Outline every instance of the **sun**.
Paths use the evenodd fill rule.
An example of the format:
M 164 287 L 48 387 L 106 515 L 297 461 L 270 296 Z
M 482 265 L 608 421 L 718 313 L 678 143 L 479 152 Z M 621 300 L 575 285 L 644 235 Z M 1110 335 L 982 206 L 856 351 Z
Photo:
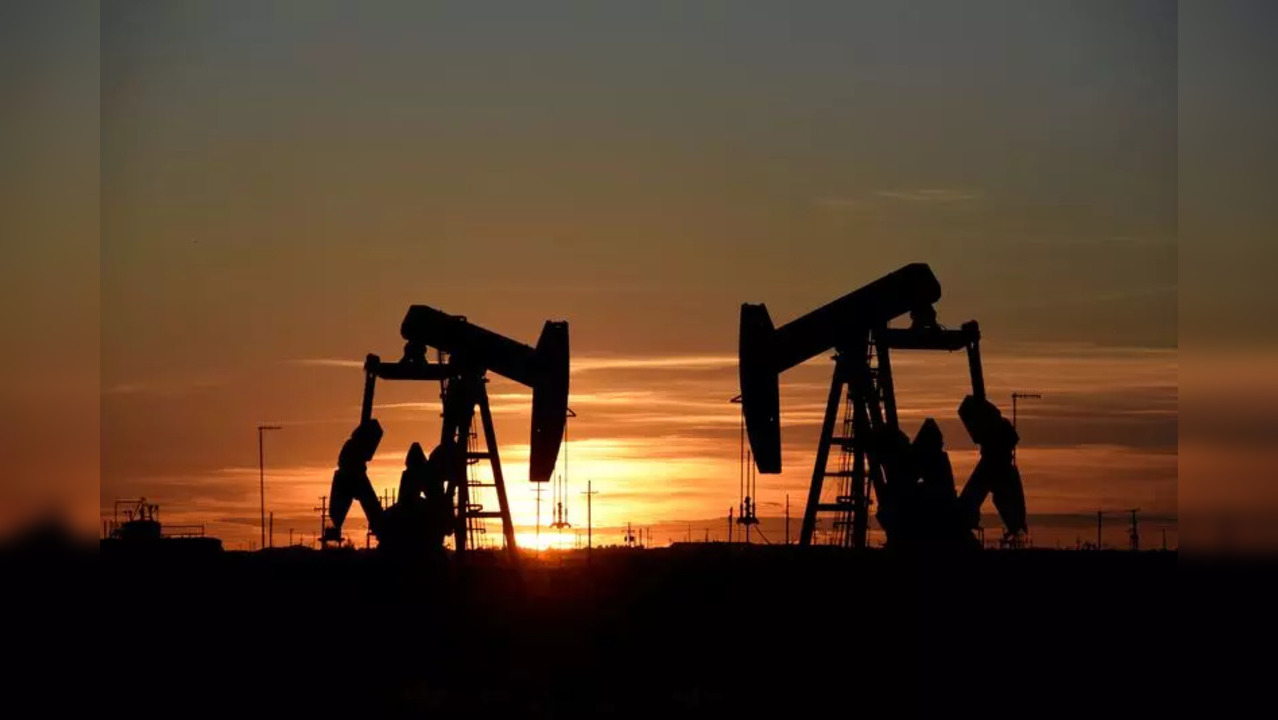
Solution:
M 516 531 L 516 543 L 521 550 L 536 551 L 559 550 L 572 550 L 585 542 L 584 538 L 579 540 L 575 529 L 569 528 L 561 531 L 549 528 L 543 528 L 539 535 L 536 531 Z

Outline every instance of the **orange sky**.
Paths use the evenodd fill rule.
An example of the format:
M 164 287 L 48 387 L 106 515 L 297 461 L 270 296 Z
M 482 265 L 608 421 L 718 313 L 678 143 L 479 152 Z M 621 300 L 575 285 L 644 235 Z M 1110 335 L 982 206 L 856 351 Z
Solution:
M 308 358 L 289 364 L 286 382 L 263 383 L 252 375 L 165 385 L 125 384 L 104 390 L 104 408 L 122 421 L 104 430 L 108 448 L 127 437 L 152 437 L 158 446 L 129 466 L 144 469 L 118 481 L 118 486 L 163 502 L 168 521 L 203 523 L 233 545 L 257 538 L 258 476 L 254 419 L 220 419 L 220 408 L 237 405 L 237 395 L 286 407 L 305 403 L 306 412 L 263 415 L 260 420 L 281 423 L 285 429 L 267 436 L 269 502 L 279 532 L 314 533 L 319 495 L 327 494 L 337 450 L 358 416 L 362 377 L 356 360 Z M 584 482 L 591 478 L 597 491 L 593 517 L 599 526 L 697 520 L 724 516 L 738 501 L 739 413 L 728 400 L 737 393 L 734 356 L 586 356 L 575 363 L 570 404 L 578 414 L 569 427 L 570 522 L 585 526 Z M 1040 390 L 1046 397 L 1020 409 L 1023 444 L 1020 454 L 1030 508 L 1035 513 L 1089 512 L 1096 508 L 1141 507 L 1146 513 L 1176 513 L 1177 356 L 1175 350 L 1119 349 L 1056 345 L 999 348 L 992 340 L 985 361 L 990 394 L 1004 404 L 1012 388 Z M 821 357 L 787 374 L 782 388 L 785 471 L 779 476 L 760 476 L 760 514 L 779 516 L 788 492 L 797 517 L 806 494 L 831 363 Z M 902 423 L 912 433 L 924 416 L 940 419 L 960 481 L 970 470 L 976 455 L 954 414 L 967 376 L 962 355 L 901 352 L 894 363 Z M 380 383 L 375 412 L 387 431 L 369 474 L 379 492 L 396 488 L 407 445 L 418 439 L 429 447 L 438 435 L 437 385 Z M 515 522 L 531 529 L 535 521 L 535 497 L 527 479 L 527 432 L 530 397 L 523 387 L 496 378 L 490 388 Z M 362 518 L 356 510 L 348 528 L 362 538 Z M 394 340 L 384 345 L 385 356 L 394 357 Z M 547 493 L 542 518 L 548 523 L 550 508 Z M 307 402 L 288 402 L 290 391 Z
M 358 413 L 363 353 L 397 357 L 399 320 L 410 303 L 433 305 L 530 344 L 546 318 L 570 320 L 573 352 L 572 483 L 597 479 L 600 524 L 718 517 L 738 500 L 734 351 L 739 303 L 765 302 L 780 323 L 912 261 L 929 262 L 942 283 L 941 322 L 982 321 L 990 395 L 1003 404 L 1013 388 L 1047 396 L 1025 410 L 1022 455 L 1031 512 L 1088 511 L 1099 505 L 1176 510 L 1177 395 L 1176 14 L 1163 3 L 937 4 L 919 13 L 893 3 L 740 3 L 691 11 L 681 2 L 593 8 L 393 4 L 365 14 L 349 3 L 110 5 L 101 12 L 101 504 L 140 493 L 161 504 L 169 521 L 202 521 L 233 545 L 256 535 L 256 424 L 277 421 L 286 429 L 269 436 L 270 499 L 279 527 L 309 528 L 339 448 Z M 829 366 L 822 358 L 784 377 L 785 474 L 760 478 L 762 512 L 804 491 Z M 952 421 L 964 373 L 961 358 L 929 355 L 897 363 L 900 401 L 910 430 L 925 412 L 941 416 L 957 466 L 970 464 L 970 446 Z M 429 388 L 385 388 L 377 413 L 388 430 L 373 475 L 379 488 L 395 483 L 406 445 L 437 433 Z M 528 405 L 522 388 L 493 382 L 515 516 L 530 524 L 533 502 L 521 463 Z

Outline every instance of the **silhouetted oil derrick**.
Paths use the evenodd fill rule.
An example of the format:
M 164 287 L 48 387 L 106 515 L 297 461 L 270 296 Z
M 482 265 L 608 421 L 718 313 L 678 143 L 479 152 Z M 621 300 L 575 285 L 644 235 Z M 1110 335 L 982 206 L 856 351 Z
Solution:
M 738 369 L 746 432 L 759 473 L 781 472 L 779 374 L 833 348 L 835 363 L 800 535 L 800 545 L 812 545 L 820 514 L 831 514 L 835 542 L 848 547 L 867 547 L 870 509 L 877 504 L 876 517 L 893 544 L 921 537 L 950 538 L 942 543 L 974 542 L 970 533 L 979 527 L 979 507 L 991 492 L 1010 536 L 1024 534 L 1024 493 L 1010 453 L 1016 445 L 1015 431 L 985 397 L 978 324 L 972 320 L 953 330 L 938 324 L 933 304 L 940 299 L 940 286 L 927 264 L 910 264 L 779 328 L 774 326 L 765 305 L 742 304 Z M 929 498 L 919 488 L 929 484 L 914 461 L 915 450 L 899 426 L 891 362 L 892 350 L 925 350 L 966 351 L 972 392 L 959 409 L 965 425 L 982 450 L 982 459 L 950 516 L 961 512 L 968 527 L 955 533 L 952 520 L 935 510 L 947 497 Z M 948 463 L 937 430 L 933 457 L 941 457 L 948 472 Z M 890 322 L 909 314 L 909 328 L 889 327 Z M 831 450 L 837 447 L 840 455 L 831 469 Z M 832 503 L 824 494 L 834 490 Z
M 382 546 L 396 542 L 417 543 L 428 525 L 445 524 L 459 552 L 478 545 L 487 532 L 485 520 L 500 520 L 506 549 L 514 558 L 517 548 L 487 389 L 489 371 L 533 388 L 529 479 L 538 483 L 550 481 L 565 430 L 569 375 L 568 324 L 561 321 L 546 321 L 535 349 L 468 322 L 464 316 L 449 315 L 428 306 L 411 306 L 400 327 L 405 344 L 402 360 L 384 363 L 378 355 L 368 355 L 364 364 L 365 380 L 360 427 L 377 424 L 372 415 L 376 381 L 438 381 L 442 411 L 440 442 L 427 461 L 419 463 L 420 478 L 406 477 L 391 509 L 383 513 L 374 495 L 370 523 Z M 481 492 L 490 490 L 496 495 L 496 510 L 480 502 Z M 477 467 L 482 461 L 490 465 L 492 482 L 482 481 Z M 436 510 L 446 501 L 448 513 L 446 522 Z M 429 359 L 429 349 L 435 349 L 435 360 Z M 433 502 L 430 491 L 438 484 Z M 336 517 L 333 528 L 341 532 Z

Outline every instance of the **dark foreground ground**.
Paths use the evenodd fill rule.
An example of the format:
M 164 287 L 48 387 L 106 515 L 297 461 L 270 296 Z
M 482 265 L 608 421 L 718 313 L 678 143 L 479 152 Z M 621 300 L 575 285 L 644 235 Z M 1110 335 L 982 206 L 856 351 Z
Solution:
M 299 551 L 169 559 L 103 552 L 92 609 L 106 630 L 92 654 L 99 687 L 118 693 L 138 689 L 158 714 L 311 717 L 404 715 L 494 717 L 497 712 L 526 717 L 575 715 L 796 717 L 813 711 L 843 716 L 870 710 L 939 712 L 951 716 L 1033 717 L 1071 712 L 1109 716 L 1130 707 L 1148 712 L 1174 697 L 1177 624 L 1174 584 L 1178 556 L 1166 553 L 1015 551 L 930 561 L 819 548 L 700 545 L 648 551 L 596 550 L 589 566 L 581 554 L 513 569 L 495 555 L 432 570 L 395 566 L 372 554 Z

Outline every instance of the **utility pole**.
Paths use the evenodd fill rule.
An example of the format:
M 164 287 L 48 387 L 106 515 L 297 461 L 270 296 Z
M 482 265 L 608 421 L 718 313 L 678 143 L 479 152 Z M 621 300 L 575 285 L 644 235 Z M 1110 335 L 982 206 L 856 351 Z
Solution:
M 751 451 L 747 450 L 746 459 L 746 492 L 748 493 L 743 499 L 743 504 L 742 519 L 746 520 L 745 525 L 745 543 L 750 545 L 751 526 L 756 519 L 756 514 L 752 505 L 752 497 L 755 493 L 751 488 L 751 472 L 753 468 Z
M 293 544 L 293 539 L 294 529 L 290 527 L 289 530 L 289 546 L 292 547 L 294 543 Z
M 564 429 L 564 481 L 566 486 L 568 478 L 569 460 L 568 419 L 576 418 L 577 414 L 570 408 L 567 408 Z
M 316 537 L 321 549 L 325 544 L 323 539 L 325 530 L 327 511 L 327 495 L 320 497 L 321 502 L 320 507 L 315 507 L 311 510 L 319 512 L 319 533 Z
M 591 558 L 593 545 L 592 536 L 593 521 L 592 518 L 592 496 L 598 492 L 592 490 L 592 480 L 588 480 L 588 490 L 582 494 L 587 494 L 588 512 L 587 545 L 587 558 L 589 563 Z
M 540 542 L 540 514 L 541 496 L 544 488 L 542 483 L 538 483 L 533 487 L 536 494 L 536 518 L 535 545 L 539 555 L 541 551 Z
M 790 506 L 788 493 L 786 493 L 785 498 L 786 502 L 785 511 L 785 533 L 786 537 L 785 542 L 786 546 L 790 544 Z
M 745 544 L 750 544 L 751 525 L 758 523 L 757 514 L 757 480 L 751 450 L 747 448 L 745 419 L 743 399 L 740 394 L 730 399 L 730 403 L 741 405 L 742 409 L 740 414 L 739 491 L 740 513 L 738 522 L 744 525 Z
M 556 528 L 558 533 L 557 546 L 562 544 L 562 532 L 565 527 L 572 527 L 567 518 L 569 454 L 568 430 L 569 420 L 578 416 L 571 408 L 567 408 L 564 429 L 563 441 L 564 461 L 563 473 L 553 478 L 554 486 L 553 507 L 552 512 L 553 520 L 550 526 Z M 578 547 L 577 539 L 580 533 L 574 533 L 574 548 Z M 541 514 L 538 508 L 538 519 Z M 540 503 L 540 493 L 537 501 Z
M 728 524 L 728 543 L 733 543 L 733 515 L 734 509 L 730 506 L 727 520 Z
M 261 517 L 261 543 L 264 548 L 267 542 L 266 535 L 266 515 L 264 497 L 264 460 L 263 435 L 265 431 L 280 430 L 281 426 L 267 425 L 259 425 L 257 428 L 258 432 L 259 448 L 259 486 Z
M 1018 400 L 1025 399 L 1041 399 L 1043 395 L 1036 393 L 1026 393 L 1014 391 L 1011 395 L 1012 401 L 1012 411 L 1013 416 L 1012 421 L 1014 431 L 1017 426 L 1017 418 Z M 1015 464 L 1016 450 L 1015 445 L 1012 449 L 1012 454 L 1013 464 Z
M 268 515 L 268 523 L 269 529 L 268 534 L 269 542 L 268 547 L 273 548 L 273 510 Z
M 1140 542 L 1137 515 L 1139 508 L 1129 509 L 1131 524 L 1129 534 L 1130 549 L 1133 551 L 1139 551 Z
M 1012 397 L 1013 413 L 1013 427 L 1016 428 L 1017 422 L 1017 410 L 1018 400 L 1025 399 L 1042 399 L 1042 394 L 1033 393 L 1013 392 L 1011 396 Z
M 1096 549 L 1100 551 L 1102 543 L 1102 511 L 1098 509 L 1096 514 L 1097 522 L 1097 526 Z

